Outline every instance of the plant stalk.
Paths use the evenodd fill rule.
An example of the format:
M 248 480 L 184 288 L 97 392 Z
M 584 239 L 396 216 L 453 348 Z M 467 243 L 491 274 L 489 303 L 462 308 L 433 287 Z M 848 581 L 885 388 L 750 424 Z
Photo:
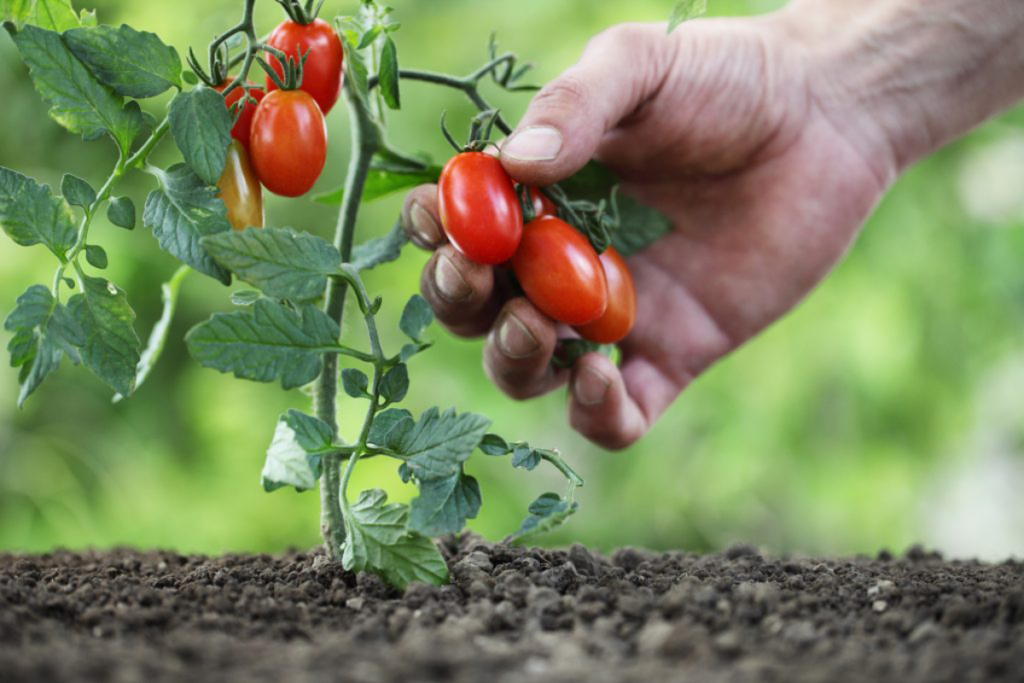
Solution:
M 351 260 L 355 229 L 364 188 L 371 161 L 382 141 L 379 129 L 367 107 L 353 87 L 343 89 L 349 112 L 352 138 L 352 153 L 335 235 L 334 244 L 341 254 L 344 264 Z M 321 480 L 321 531 L 329 557 L 340 562 L 346 535 L 341 497 L 341 454 L 332 454 L 324 458 Z M 337 438 L 338 433 L 337 410 L 338 374 L 338 358 L 336 353 L 324 353 L 323 370 L 314 387 L 314 406 L 317 417 L 329 425 Z M 341 326 L 348 285 L 339 278 L 330 278 L 325 303 L 325 312 Z

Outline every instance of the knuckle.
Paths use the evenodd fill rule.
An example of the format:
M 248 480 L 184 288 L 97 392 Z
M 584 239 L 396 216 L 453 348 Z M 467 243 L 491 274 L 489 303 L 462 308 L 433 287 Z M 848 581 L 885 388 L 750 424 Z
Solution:
M 549 83 L 540 90 L 534 98 L 532 105 L 536 107 L 572 110 L 579 110 L 588 106 L 591 100 L 591 92 L 590 87 L 585 81 L 571 73 L 567 73 L 558 79 Z

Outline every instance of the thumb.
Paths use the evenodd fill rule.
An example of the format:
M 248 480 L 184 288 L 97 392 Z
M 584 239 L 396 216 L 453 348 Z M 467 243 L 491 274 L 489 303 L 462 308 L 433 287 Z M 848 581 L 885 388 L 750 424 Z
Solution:
M 546 186 L 570 176 L 582 168 L 595 154 L 605 134 L 631 115 L 656 91 L 668 59 L 664 58 L 670 43 L 663 24 L 626 24 L 609 29 L 591 40 L 579 62 L 537 93 L 518 127 L 501 146 L 501 161 L 515 181 L 531 186 Z

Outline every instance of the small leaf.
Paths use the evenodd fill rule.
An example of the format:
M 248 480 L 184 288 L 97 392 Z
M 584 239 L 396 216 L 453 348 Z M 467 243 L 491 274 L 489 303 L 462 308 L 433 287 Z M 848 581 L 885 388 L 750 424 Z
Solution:
M 230 299 L 233 304 L 239 306 L 249 306 L 253 304 L 262 297 L 262 293 L 256 290 L 239 290 L 241 291 L 232 292 Z
M 368 443 L 384 448 L 392 449 L 400 442 L 406 432 L 414 427 L 415 421 L 408 410 L 391 408 L 378 413 L 375 417 L 368 435 Z
M 207 185 L 216 185 L 226 165 L 227 151 L 231 141 L 232 118 L 225 104 L 224 98 L 216 91 L 204 86 L 199 86 L 192 90 L 178 93 L 170 103 L 169 112 L 170 129 L 187 163 Z
M 416 477 L 422 481 L 448 477 L 456 473 L 480 442 L 490 425 L 489 419 L 473 413 L 464 413 L 458 416 L 453 409 L 442 413 L 435 407 L 422 414 L 415 426 L 405 432 L 392 449 L 406 458 Z
M 530 472 L 539 465 L 542 459 L 539 451 L 526 445 L 516 447 L 513 453 L 512 466 L 518 468 L 522 468 Z
M 134 230 L 136 223 L 136 209 L 133 201 L 127 197 L 116 197 L 110 200 L 107 211 L 107 217 L 111 224 L 129 230 Z
M 95 202 L 97 197 L 95 189 L 86 181 L 78 177 L 71 174 L 64 174 L 61 185 L 61 193 L 66 201 L 71 204 L 77 206 L 87 209 Z
M 437 585 L 447 583 L 449 576 L 447 565 L 434 543 L 428 538 L 409 531 L 407 525 L 409 510 L 404 504 L 386 504 L 387 494 L 378 489 L 361 492 L 358 500 L 351 507 L 351 513 L 344 518 L 348 533 L 342 559 L 344 569 L 357 572 L 369 571 L 379 575 L 394 586 L 403 590 L 412 582 L 421 582 Z
M 95 245 L 87 245 L 85 250 L 86 252 L 86 258 L 89 264 L 98 269 L 102 270 L 108 268 L 108 258 L 106 252 L 101 246 Z
M 668 24 L 668 33 L 672 33 L 678 26 L 687 21 L 698 17 L 706 13 L 707 9 L 707 0 L 678 0 L 674 6 Z
M 564 500 L 554 493 L 544 493 L 529 506 L 530 514 L 521 525 L 520 529 L 507 538 L 505 542 L 520 544 L 524 543 L 563 524 L 569 517 L 577 511 L 579 505 Z
M 181 76 L 184 83 L 189 85 L 194 86 L 199 84 L 199 80 L 196 74 L 189 70 L 186 70 L 182 72 Z
M 434 320 L 434 314 L 429 305 L 423 297 L 417 294 L 411 297 L 404 308 L 399 325 L 401 331 L 413 341 L 420 342 L 424 331 Z
M 478 482 L 474 477 L 467 475 L 461 470 L 447 478 L 418 482 L 420 495 L 411 502 L 410 509 L 409 529 L 427 536 L 434 537 L 460 532 L 466 525 L 467 520 L 475 518 L 481 509 L 482 498 Z
M 256 301 L 251 308 L 229 313 L 217 313 L 209 320 L 193 328 L 185 337 L 190 354 L 203 366 L 234 375 L 239 378 L 262 382 L 272 382 L 279 379 L 286 390 L 310 383 L 319 376 L 322 369 L 322 354 L 336 348 L 340 331 L 337 323 L 318 308 L 309 304 L 298 305 L 297 312 L 290 307 L 272 300 L 263 298 Z
M 176 164 L 166 171 L 155 171 L 161 187 L 151 192 L 146 201 L 143 218 L 144 224 L 152 230 L 161 247 L 181 261 L 194 269 L 226 284 L 231 282 L 231 274 L 214 260 L 201 243 L 202 237 L 231 231 L 231 226 L 226 216 L 227 210 L 223 202 L 217 198 L 218 188 L 206 185 L 186 164 Z
M 33 82 L 37 90 L 50 107 L 50 117 L 71 132 L 81 134 L 85 140 L 93 140 L 108 131 L 117 143 L 123 156 L 127 156 L 132 143 L 144 127 L 141 111 L 135 102 L 124 104 L 123 99 L 107 86 L 102 85 L 69 49 L 59 33 L 27 25 L 13 35 L 13 39 L 30 70 Z
M 366 374 L 357 369 L 347 368 L 341 372 L 343 388 L 347 395 L 354 398 L 372 398 L 368 392 L 369 380 Z
M 94 13 L 88 13 L 83 11 L 81 19 L 72 6 L 71 0 L 4 0 L 0 5 L 3 9 L 3 18 L 13 20 L 19 27 L 27 23 L 46 29 L 61 32 L 84 25 L 90 21 L 95 22 Z
M 399 110 L 401 106 L 400 101 L 400 84 L 398 58 L 396 45 L 391 37 L 387 36 L 381 52 L 381 62 L 379 70 L 379 85 L 381 94 L 388 107 L 393 110 Z
M 129 396 L 134 390 L 141 343 L 133 328 L 135 314 L 129 305 L 124 292 L 106 279 L 85 276 L 83 291 L 69 299 L 68 307 L 83 330 L 85 342 L 81 353 L 83 362 L 98 378 L 122 395 Z
M 402 401 L 408 393 L 409 387 L 408 367 L 404 364 L 398 364 L 386 372 L 380 384 L 380 392 L 382 397 L 390 404 Z
M 331 427 L 325 422 L 316 417 L 291 409 L 284 418 L 294 431 L 298 442 L 309 454 L 322 454 L 334 451 L 333 441 L 334 437 Z
M 261 475 L 262 484 L 265 491 L 270 492 L 286 486 L 292 486 L 301 492 L 315 487 L 318 477 L 307 452 L 300 444 L 294 429 L 286 418 L 282 417 L 277 424 L 272 442 L 267 451 L 265 463 Z
M 503 456 L 509 454 L 512 450 L 506 440 L 495 434 L 486 434 L 479 444 L 479 448 L 484 454 L 492 456 Z
M 71 209 L 63 198 L 52 196 L 49 186 L 39 184 L 34 180 L 14 171 L 0 167 L 0 226 L 9 237 L 20 246 L 30 246 L 41 243 L 48 247 L 62 261 L 67 251 L 76 243 L 77 231 Z
M 434 342 L 422 342 L 420 343 L 416 343 L 403 345 L 399 355 L 400 360 L 404 363 L 409 361 L 414 356 L 432 347 Z
M 361 50 L 365 49 L 371 45 L 375 39 L 379 36 L 382 31 L 382 27 L 378 25 L 373 26 L 363 34 L 357 47 Z
M 272 298 L 284 298 L 294 301 L 311 301 L 323 296 L 328 276 L 336 272 L 341 262 L 340 254 L 333 245 L 314 235 L 285 228 L 250 228 L 243 231 L 227 231 L 203 240 L 203 248 L 219 264 Z
M 391 231 L 384 236 L 370 240 L 358 246 L 353 250 L 352 265 L 360 271 L 369 270 L 379 265 L 397 260 L 400 256 L 402 248 L 408 243 L 408 236 L 400 225 L 396 225 Z
M 340 36 L 343 43 L 345 78 L 346 87 L 354 89 L 356 95 L 365 106 L 369 100 L 368 79 L 368 71 L 362 53 L 357 47 L 358 36 L 354 39 L 347 31 L 341 31 Z
M 176 49 L 164 44 L 156 34 L 145 32 L 139 32 L 125 24 L 118 28 L 102 26 L 69 30 L 64 35 L 64 39 L 73 53 L 90 68 L 100 81 L 111 87 L 120 95 L 140 99 L 154 97 L 173 87 L 181 87 L 181 61 Z

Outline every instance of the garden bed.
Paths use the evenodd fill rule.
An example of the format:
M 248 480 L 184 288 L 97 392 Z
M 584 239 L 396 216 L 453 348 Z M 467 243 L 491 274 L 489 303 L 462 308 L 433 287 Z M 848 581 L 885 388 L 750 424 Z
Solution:
M 1024 680 L 1024 564 L 952 562 L 916 549 L 901 558 L 830 560 L 765 558 L 743 545 L 719 555 L 650 554 L 626 548 L 605 559 L 576 546 L 567 552 L 511 548 L 468 537 L 458 546 L 450 539 L 444 551 L 452 567 L 453 585 L 440 588 L 414 585 L 403 596 L 373 576 L 355 576 L 326 561 L 319 551 L 283 555 L 231 555 L 215 558 L 123 550 L 31 556 L 0 555 L 0 681 L 40 681 L 221 681 L 486 681 L 490 683 L 541 681 L 803 681 L 943 681 Z

